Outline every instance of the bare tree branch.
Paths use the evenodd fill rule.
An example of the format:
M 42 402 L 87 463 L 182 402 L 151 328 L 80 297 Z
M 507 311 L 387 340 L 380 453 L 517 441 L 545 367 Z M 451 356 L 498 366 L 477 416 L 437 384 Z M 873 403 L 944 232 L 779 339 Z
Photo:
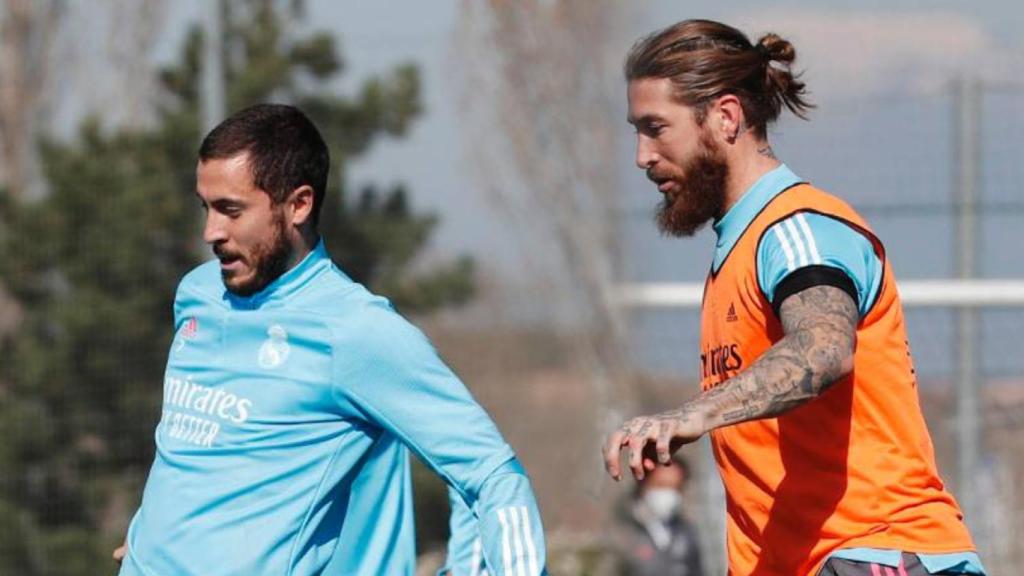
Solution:
M 62 12 L 62 3 L 52 0 L 5 0 L 0 15 L 0 144 L 8 192 L 16 197 L 23 197 L 33 191 L 37 192 L 41 184 L 35 140 L 41 105 L 51 70 L 49 56 L 53 37 Z
M 539 281 L 548 283 L 544 293 L 554 312 L 572 310 L 572 325 L 581 327 L 577 358 L 589 372 L 593 393 L 602 414 L 595 420 L 600 429 L 613 410 L 630 410 L 624 314 L 613 297 L 620 268 L 620 243 L 617 225 L 619 175 L 616 160 L 616 113 L 612 93 L 619 87 L 613 31 L 616 22 L 622 21 L 615 2 L 608 0 L 490 0 L 486 2 L 463 2 L 458 53 L 463 60 L 465 123 L 473 164 L 480 170 L 486 191 L 516 219 L 518 231 Z
M 115 92 L 120 104 L 114 110 L 108 110 L 116 116 L 110 120 L 119 125 L 138 127 L 154 121 L 153 108 L 158 99 L 158 88 L 154 62 L 150 62 L 149 55 L 165 17 L 165 0 L 108 0 L 108 21 L 113 33 L 107 34 L 107 52 L 114 77 Z

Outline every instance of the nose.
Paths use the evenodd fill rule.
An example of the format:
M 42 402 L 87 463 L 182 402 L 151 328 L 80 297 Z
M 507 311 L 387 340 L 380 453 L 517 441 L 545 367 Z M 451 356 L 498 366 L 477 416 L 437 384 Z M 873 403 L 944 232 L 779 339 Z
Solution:
M 224 224 L 224 218 L 211 208 L 206 214 L 203 236 L 204 242 L 210 245 L 214 245 L 226 241 L 227 237 L 226 230 Z
M 643 170 L 647 170 L 658 161 L 658 156 L 654 150 L 649 140 L 641 134 L 637 136 L 637 141 L 635 162 L 637 167 Z

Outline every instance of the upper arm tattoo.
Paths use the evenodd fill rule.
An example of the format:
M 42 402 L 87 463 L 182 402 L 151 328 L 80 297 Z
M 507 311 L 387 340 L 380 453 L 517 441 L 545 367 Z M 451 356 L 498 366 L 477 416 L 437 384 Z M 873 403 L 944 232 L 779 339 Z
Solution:
M 780 318 L 785 336 L 784 341 L 792 338 L 800 344 L 795 349 L 803 353 L 810 368 L 816 376 L 809 391 L 818 394 L 850 371 L 856 344 L 856 331 L 860 318 L 858 308 L 852 297 L 840 289 L 832 286 L 816 286 L 797 293 L 785 300 L 780 307 Z
M 815 398 L 852 370 L 859 313 L 853 298 L 841 289 L 821 284 L 804 290 L 785 299 L 780 308 L 784 336 L 745 371 L 688 402 L 687 406 L 709 415 L 712 428 L 754 419 L 774 417 Z

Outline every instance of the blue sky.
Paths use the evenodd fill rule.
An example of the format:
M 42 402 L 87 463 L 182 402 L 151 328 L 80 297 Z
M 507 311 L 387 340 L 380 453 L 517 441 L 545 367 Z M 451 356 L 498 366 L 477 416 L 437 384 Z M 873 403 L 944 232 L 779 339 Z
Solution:
M 1020 203 L 1019 184 L 1024 178 L 1024 164 L 1019 161 L 1024 132 L 1024 71 L 1024 5 L 1018 1 L 969 2 L 949 0 L 847 0 L 771 2 L 733 2 L 649 0 L 626 3 L 615 41 L 624 53 L 635 38 L 681 19 L 695 17 L 724 20 L 755 36 L 772 30 L 793 42 L 817 107 L 809 123 L 785 117 L 770 133 L 777 154 L 799 174 L 849 200 L 863 212 L 886 243 L 900 279 L 933 278 L 953 275 L 954 220 L 943 211 L 953 197 L 953 107 L 947 84 L 959 73 L 971 73 L 994 87 L 984 96 L 982 202 Z M 438 213 L 443 221 L 429 253 L 439 257 L 468 252 L 477 258 L 484 272 L 511 286 L 518 282 L 523 260 L 516 229 L 488 195 L 481 192 L 477 172 L 469 167 L 468 141 L 459 102 L 466 92 L 454 40 L 461 0 L 403 1 L 309 0 L 309 27 L 337 33 L 348 70 L 333 89 L 351 91 L 367 76 L 386 73 L 394 65 L 411 61 L 419 65 L 423 76 L 425 113 L 406 139 L 384 140 L 351 166 L 348 176 L 352 185 L 407 183 L 415 205 Z M 701 281 L 710 257 L 710 231 L 689 242 L 659 238 L 648 216 L 658 198 L 654 190 L 632 166 L 632 132 L 623 119 L 620 157 L 611 160 L 622 164 L 623 222 L 627 259 L 626 279 Z M 980 275 L 991 277 L 1024 277 L 1024 258 L 1008 247 L 1024 244 L 1024 210 L 1010 209 L 986 213 L 979 232 Z M 156 62 L 175 57 L 187 25 L 200 14 L 201 1 L 167 2 L 153 55 Z M 68 116 L 108 105 L 118 90 L 114 87 L 78 97 Z M 98 53 L 102 44 L 96 37 L 110 34 L 101 27 L 77 40 Z M 87 4 L 74 4 L 72 11 L 91 12 Z M 624 96 L 614 114 L 624 118 Z M 993 358 L 1006 355 L 997 342 Z M 77 74 L 94 74 L 84 63 Z M 902 209 L 883 208 L 894 203 L 911 207 Z M 941 333 L 948 321 L 933 323 Z
M 700 16 L 734 22 L 752 34 L 773 30 L 792 40 L 799 50 L 805 77 L 820 107 L 810 123 L 784 120 L 773 133 L 778 150 L 797 171 L 863 205 L 887 202 L 898 189 L 901 202 L 916 201 L 935 204 L 949 201 L 951 102 L 943 93 L 946 84 L 958 71 L 974 71 L 998 81 L 1024 71 L 1024 45 L 1017 31 L 1024 22 L 1024 6 L 1009 2 L 921 2 L 775 2 L 769 11 L 761 2 L 633 2 L 619 40 L 624 50 L 635 37 L 682 18 Z M 457 18 L 458 1 L 421 3 L 389 1 L 367 3 L 311 1 L 312 20 L 339 33 L 350 67 L 343 86 L 402 61 L 413 60 L 422 64 L 427 112 L 408 139 L 383 143 L 353 167 L 351 177 L 354 182 L 408 182 L 419 204 L 439 211 L 445 219 L 436 241 L 441 251 L 480 251 L 486 254 L 502 253 L 502 212 L 491 207 L 466 166 L 458 103 L 461 78 L 452 40 Z M 623 185 L 627 210 L 647 211 L 655 198 L 644 194 L 644 180 L 626 170 Z M 938 257 L 906 272 L 914 277 L 939 276 L 952 272 Z M 1003 132 L 992 142 L 1023 141 L 1021 123 L 988 122 Z M 988 167 L 997 172 L 999 193 L 1019 175 L 1003 165 Z M 628 167 L 632 136 L 623 121 L 623 154 Z M 907 252 L 918 253 L 914 233 L 906 235 Z M 1005 110 L 1020 118 L 1019 98 Z M 879 223 L 898 236 L 904 225 Z
M 735 24 L 752 36 L 771 30 L 796 44 L 801 69 L 819 107 L 809 123 L 784 119 L 772 133 L 773 142 L 782 159 L 802 175 L 864 207 L 895 200 L 939 205 L 950 200 L 951 104 L 944 85 L 959 72 L 969 71 L 1001 84 L 1024 74 L 1024 38 L 1018 33 L 1024 23 L 1024 5 L 1008 0 L 977 2 L 946 0 L 844 0 L 771 2 L 735 2 L 648 0 L 629 2 L 616 40 L 624 52 L 636 37 L 683 18 L 705 17 Z M 348 67 L 335 88 L 350 91 L 369 75 L 385 73 L 394 65 L 411 61 L 421 66 L 426 112 L 407 138 L 383 141 L 350 168 L 350 183 L 408 184 L 417 205 L 440 213 L 442 220 L 433 248 L 434 253 L 470 252 L 480 256 L 500 274 L 516 269 L 514 230 L 506 230 L 504 214 L 480 190 L 472 169 L 468 169 L 467 140 L 459 110 L 463 78 L 454 40 L 461 0 L 404 1 L 307 0 L 309 28 L 336 32 Z M 694 261 L 707 260 L 698 247 L 710 244 L 709 238 L 683 247 L 659 240 L 644 219 L 656 200 L 639 174 L 630 169 L 631 132 L 622 122 L 622 152 L 625 222 L 636 242 L 655 246 L 635 273 L 640 278 L 698 280 L 704 267 L 678 266 L 678 274 L 662 262 L 661 251 L 701 254 Z M 1020 180 L 1016 143 L 1024 143 L 1024 97 L 1000 96 L 986 111 L 986 145 L 993 160 L 986 165 L 986 194 L 1001 200 L 1012 198 L 1011 183 Z M 153 56 L 158 61 L 175 57 L 185 29 L 203 10 L 198 0 L 167 3 Z M 896 239 L 895 253 L 919 253 L 921 234 L 902 232 L 905 223 L 876 222 Z M 951 272 L 948 260 L 936 252 L 935 258 L 914 258 L 908 277 L 942 276 Z M 99 104 L 84 97 L 70 108 L 76 116 L 89 107 L 107 106 L 109 95 L 97 90 Z M 992 275 L 1014 265 L 993 254 L 981 272 Z M 95 51 L 102 45 L 92 33 L 79 38 Z M 982 233 L 989 244 L 1002 239 L 988 231 Z M 78 10 L 87 15 L 91 10 L 83 4 Z
M 798 173 L 843 196 L 862 209 L 886 244 L 900 278 L 933 278 L 954 275 L 954 219 L 942 211 L 953 201 L 953 104 L 947 83 L 959 73 L 969 72 L 993 84 L 1024 76 L 1024 41 L 1017 31 L 1024 22 L 1024 5 L 1008 2 L 784 2 L 766 9 L 763 2 L 658 2 L 632 2 L 618 41 L 624 52 L 636 37 L 685 17 L 705 17 L 734 23 L 752 35 L 774 30 L 794 43 L 800 54 L 799 64 L 819 106 L 809 122 L 785 118 L 771 133 L 777 151 Z M 337 22 L 354 78 L 409 58 L 423 63 L 427 114 L 408 140 L 383 144 L 351 170 L 354 181 L 407 181 L 422 205 L 441 212 L 445 224 L 436 241 L 440 252 L 469 251 L 506 282 L 515 282 L 521 255 L 516 253 L 516 234 L 499 208 L 493 208 L 464 164 L 466 143 L 459 131 L 459 62 L 452 44 L 458 2 L 434 2 L 397 22 L 388 17 L 409 3 L 381 2 L 352 11 L 331 2 L 313 2 L 310 8 L 323 11 L 318 22 Z M 648 216 L 658 195 L 632 166 L 632 133 L 623 121 L 621 156 L 627 279 L 702 281 L 713 244 L 710 231 L 689 242 L 659 238 Z M 1017 159 L 1024 140 L 1024 93 L 990 93 L 984 99 L 982 201 L 1019 201 L 1016 183 L 1024 179 L 1024 167 Z M 683 350 L 695 350 L 696 319 L 674 314 L 652 314 L 633 323 L 644 363 L 674 373 L 693 373 Z M 1004 247 L 1024 243 L 1024 212 L 985 215 L 979 236 L 980 274 L 991 277 L 1024 276 L 1024 258 Z M 954 317 L 947 312 L 912 311 L 909 329 L 925 376 L 948 377 L 956 370 L 949 352 Z M 995 376 L 1019 373 L 1020 366 L 1011 361 L 1020 345 L 1005 337 L 1005 324 L 988 317 L 981 338 L 982 364 Z M 924 210 L 882 208 L 893 203 L 920 207 Z

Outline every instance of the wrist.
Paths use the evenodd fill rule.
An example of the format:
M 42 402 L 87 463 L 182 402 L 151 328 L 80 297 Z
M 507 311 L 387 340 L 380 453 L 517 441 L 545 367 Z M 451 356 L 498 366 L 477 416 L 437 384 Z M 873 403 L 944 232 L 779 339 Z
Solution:
M 702 397 L 699 397 L 685 404 L 680 408 L 681 416 L 680 420 L 684 423 L 690 434 L 694 437 L 699 437 L 713 429 L 710 425 L 712 418 L 708 411 L 708 403 L 702 401 Z

